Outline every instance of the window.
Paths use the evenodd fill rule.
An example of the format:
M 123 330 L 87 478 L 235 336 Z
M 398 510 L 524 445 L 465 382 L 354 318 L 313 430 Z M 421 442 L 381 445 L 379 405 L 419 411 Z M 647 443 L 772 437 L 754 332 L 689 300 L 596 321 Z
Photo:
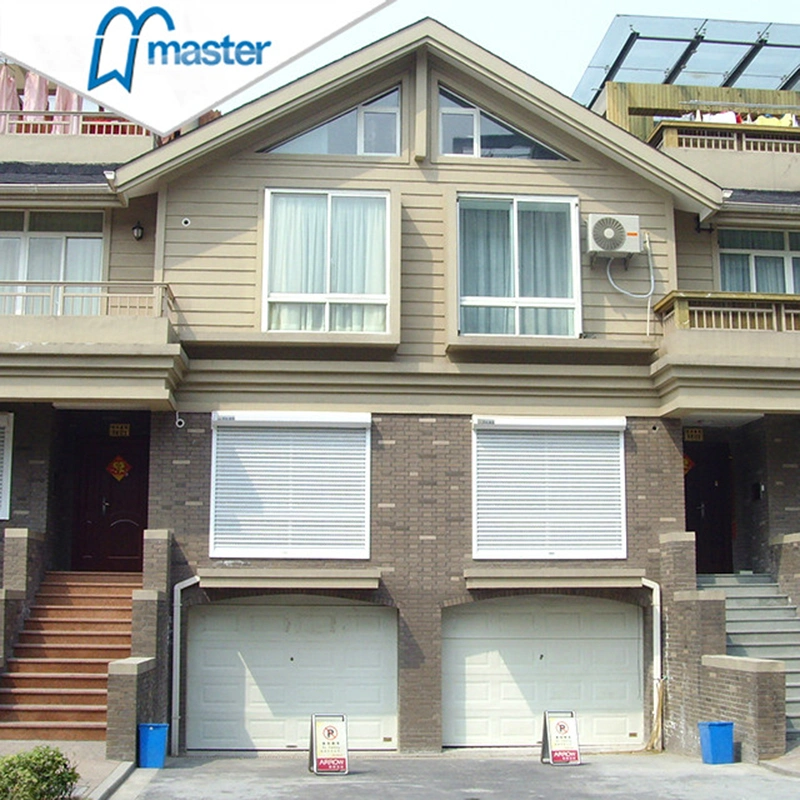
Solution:
M 447 90 L 440 88 L 439 95 L 441 153 L 448 155 L 463 155 L 487 158 L 496 157 L 544 160 L 568 160 L 564 156 L 551 148 L 501 122 L 480 109 Z
M 459 198 L 459 248 L 460 334 L 487 334 L 543 336 L 577 336 L 580 332 L 580 312 L 578 299 L 580 252 L 578 239 L 578 200 L 572 198 L 526 197 L 464 197 Z
M 769 230 L 743 230 L 723 229 L 718 232 L 720 255 L 721 291 L 800 294 L 800 232 L 788 232 Z
M 475 418 L 473 422 L 474 442 L 474 489 L 473 493 L 474 559 L 617 559 L 626 557 L 626 521 L 623 432 L 626 424 L 624 418 L 572 419 L 566 418 L 519 419 L 505 418 Z
M 398 155 L 400 139 L 400 89 L 396 88 L 391 91 L 362 104 L 340 116 L 275 147 L 260 151 L 283 154 L 330 155 Z
M 334 558 L 369 558 L 369 528 L 370 416 L 366 414 L 262 414 L 254 412 L 214 413 L 213 433 L 211 517 L 211 557 Z
M 0 314 L 75 315 L 98 314 L 98 301 L 91 295 L 99 293 L 99 288 L 84 285 L 102 280 L 103 230 L 103 216 L 102 212 L 0 211 Z M 72 284 L 67 286 L 52 285 L 62 283 Z
M 13 433 L 13 415 L 9 413 L 0 413 L 0 519 L 9 519 L 10 513 L 10 500 Z
M 267 191 L 267 270 L 264 327 L 268 331 L 345 332 L 385 333 L 388 325 L 388 270 L 389 266 L 388 219 L 388 193 L 344 192 Z

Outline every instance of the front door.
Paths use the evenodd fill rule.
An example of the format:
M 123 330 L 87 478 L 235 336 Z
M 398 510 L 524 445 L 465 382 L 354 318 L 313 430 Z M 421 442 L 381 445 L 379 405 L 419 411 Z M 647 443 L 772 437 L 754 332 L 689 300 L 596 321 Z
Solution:
M 72 567 L 77 570 L 139 572 L 142 568 L 143 532 L 147 524 L 149 441 L 147 436 L 110 437 L 106 436 L 89 436 L 78 441 L 76 457 L 77 473 L 77 492 L 72 554 Z
M 696 534 L 696 569 L 698 574 L 729 573 L 733 571 L 733 524 L 731 462 L 729 446 L 723 442 L 684 442 L 686 529 Z

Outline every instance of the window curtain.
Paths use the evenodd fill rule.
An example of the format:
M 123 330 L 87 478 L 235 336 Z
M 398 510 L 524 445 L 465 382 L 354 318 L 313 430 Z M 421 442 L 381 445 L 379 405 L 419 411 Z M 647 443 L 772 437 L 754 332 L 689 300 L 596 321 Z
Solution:
M 749 258 L 746 254 L 720 253 L 721 279 L 721 291 L 738 292 L 750 292 Z
M 755 262 L 756 284 L 756 291 L 766 293 L 785 293 L 786 289 L 785 281 L 784 260 L 782 256 L 755 256 Z
M 19 269 L 21 246 L 20 238 L 0 237 L 0 281 L 10 281 L 19 279 Z M 0 313 L 5 315 L 15 313 L 17 300 L 16 295 L 19 291 L 18 286 L 0 286 Z
M 0 134 L 4 134 L 12 131 L 13 129 L 11 122 L 17 119 L 17 116 L 3 113 L 4 112 L 20 110 L 20 103 L 15 78 L 9 65 L 5 63 L 0 64 Z
M 273 194 L 271 205 L 269 268 L 269 294 L 283 293 L 298 294 L 324 294 L 327 290 L 326 268 L 327 250 L 327 196 L 308 194 Z M 271 301 L 269 308 L 269 328 L 273 330 L 322 330 L 324 325 L 324 304 L 311 303 Z
M 332 200 L 331 223 L 331 290 L 332 294 L 384 295 L 386 291 L 386 204 L 384 198 L 335 196 Z M 381 332 L 386 328 L 385 305 L 338 303 L 331 306 L 330 329 L 334 331 L 358 331 Z
M 102 281 L 102 243 L 101 239 L 75 238 L 68 238 L 66 244 L 65 271 L 64 280 L 77 285 L 65 287 L 62 303 L 62 313 L 69 315 L 97 315 L 100 311 L 100 300 L 88 296 L 100 294 L 101 286 L 89 286 L 85 284 Z

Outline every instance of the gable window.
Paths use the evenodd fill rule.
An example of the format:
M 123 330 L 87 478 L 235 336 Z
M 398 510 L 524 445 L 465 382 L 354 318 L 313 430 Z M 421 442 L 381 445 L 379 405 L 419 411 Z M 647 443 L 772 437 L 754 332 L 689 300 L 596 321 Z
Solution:
M 567 160 L 564 155 L 502 122 L 444 88 L 440 88 L 439 95 L 440 144 L 442 153 L 448 155 L 462 155 L 488 158 L 495 157 L 544 160 Z
M 0 413 L 0 519 L 9 519 L 10 513 L 11 478 L 13 433 L 13 413 Z
M 748 230 L 720 229 L 718 233 L 721 291 L 800 294 L 800 232 L 790 232 L 770 230 Z
M 576 336 L 580 331 L 579 284 L 578 202 L 576 198 L 463 196 L 458 199 L 460 315 L 460 334 L 483 334 L 545 336 Z
M 388 193 L 332 191 L 328 192 L 267 190 L 267 265 L 264 328 L 271 331 L 346 332 L 384 333 L 387 329 L 389 248 L 388 237 Z
M 340 116 L 277 146 L 260 152 L 313 155 L 398 155 L 400 142 L 400 89 L 396 88 L 362 104 Z
M 211 506 L 211 557 L 329 558 L 369 558 L 369 530 L 370 416 L 366 414 L 264 414 L 253 412 L 214 413 L 213 418 L 212 489 Z
M 0 211 L 0 314 L 75 315 L 98 314 L 99 306 L 91 295 L 99 293 L 99 288 L 84 285 L 102 280 L 103 233 L 103 214 L 99 212 L 19 211 Z
M 626 557 L 626 517 L 623 434 L 626 422 L 624 418 L 489 418 L 474 418 L 473 423 L 474 446 L 473 555 L 475 559 L 614 559 Z

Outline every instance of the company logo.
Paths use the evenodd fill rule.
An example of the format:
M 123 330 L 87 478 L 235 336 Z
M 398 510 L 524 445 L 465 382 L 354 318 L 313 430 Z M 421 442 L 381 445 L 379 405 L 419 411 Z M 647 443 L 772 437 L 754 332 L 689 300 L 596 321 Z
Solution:
M 167 32 L 175 30 L 173 19 L 165 9 L 157 6 L 149 8 L 138 17 L 125 7 L 119 6 L 107 12 L 101 21 L 96 31 L 88 82 L 88 91 L 115 79 L 127 92 L 131 92 L 141 32 L 145 24 L 154 16 L 160 17 L 166 25 Z M 210 39 L 202 43 L 192 40 L 182 42 L 157 40 L 147 42 L 147 64 L 152 65 L 168 65 L 183 66 L 198 65 L 213 66 L 217 64 L 247 66 L 263 64 L 264 49 L 271 46 L 272 42 L 233 41 L 228 34 L 219 40 Z M 124 72 L 114 69 L 99 75 L 101 58 L 103 54 L 107 28 L 119 16 L 125 17 L 131 23 L 131 36 L 128 46 Z

